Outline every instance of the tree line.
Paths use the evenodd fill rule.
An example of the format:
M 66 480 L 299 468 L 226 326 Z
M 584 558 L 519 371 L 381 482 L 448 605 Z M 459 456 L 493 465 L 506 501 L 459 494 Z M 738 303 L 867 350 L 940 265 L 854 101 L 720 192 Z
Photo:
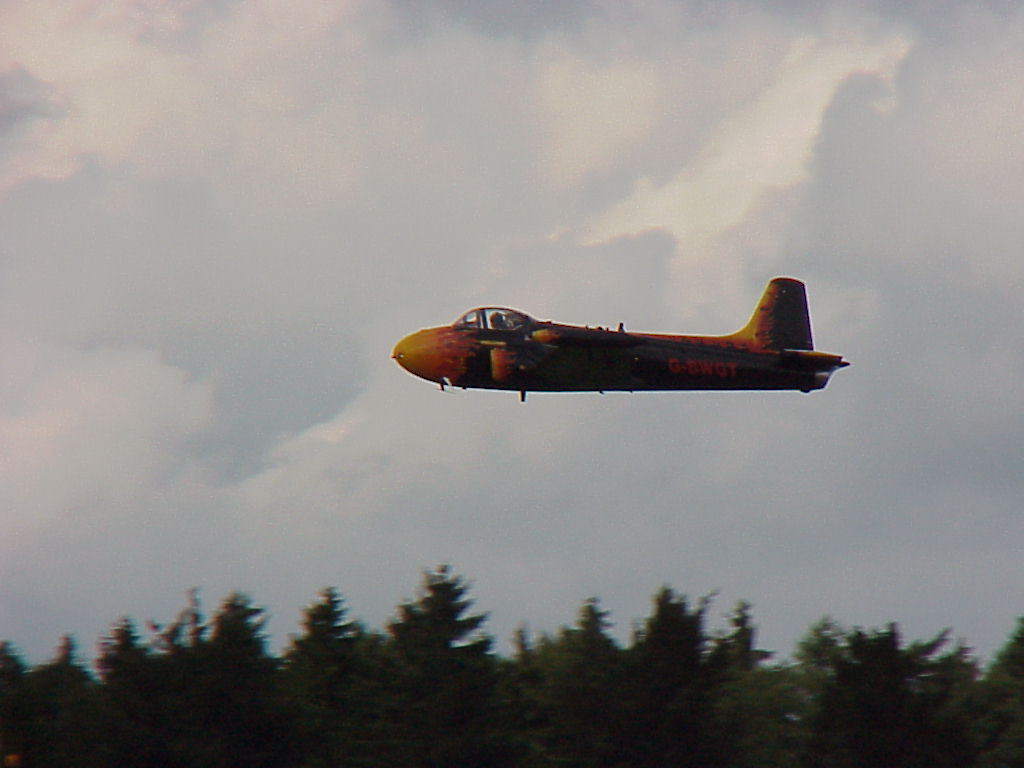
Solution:
M 628 644 L 610 636 L 608 615 L 595 598 L 584 602 L 574 623 L 550 634 L 517 633 L 512 653 L 501 656 L 483 627 L 487 616 L 473 612 L 467 580 L 444 565 L 425 573 L 416 598 L 403 603 L 382 632 L 350 618 L 340 592 L 328 587 L 303 613 L 302 629 L 279 655 L 268 652 L 264 611 L 243 594 L 230 594 L 207 620 L 194 593 L 174 622 L 144 628 L 125 617 L 110 627 L 91 666 L 80 662 L 73 639 L 64 638 L 53 661 L 28 667 L 10 643 L 0 643 L 0 754 L 6 768 L 113 766 L 120 768 L 395 767 L 652 768 L 656 766 L 735 768 L 992 768 L 1024 765 L 1024 619 L 987 669 L 944 633 L 926 641 L 905 642 L 896 624 L 874 629 L 847 628 L 827 618 L 810 628 L 790 659 L 778 661 L 757 647 L 750 605 L 737 604 L 724 630 L 712 632 L 705 627 L 710 598 L 691 600 L 665 586 L 654 596 L 651 614 L 636 627 Z

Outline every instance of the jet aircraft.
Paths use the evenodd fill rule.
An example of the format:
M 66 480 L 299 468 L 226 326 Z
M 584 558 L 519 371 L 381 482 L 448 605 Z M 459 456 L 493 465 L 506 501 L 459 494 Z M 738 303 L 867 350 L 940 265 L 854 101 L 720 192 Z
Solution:
M 621 323 L 615 331 L 604 327 L 576 326 L 536 320 L 517 310 L 495 307 L 473 308 L 450 325 L 419 330 L 399 340 L 391 356 L 409 373 L 439 384 L 442 391 L 447 386 L 518 391 L 523 401 L 529 391 L 791 390 L 807 392 L 825 387 L 834 371 L 849 364 L 839 355 L 814 351 L 804 283 L 791 278 L 779 277 L 770 280 L 748 323 L 735 333 L 721 336 L 680 335 L 626 331 Z

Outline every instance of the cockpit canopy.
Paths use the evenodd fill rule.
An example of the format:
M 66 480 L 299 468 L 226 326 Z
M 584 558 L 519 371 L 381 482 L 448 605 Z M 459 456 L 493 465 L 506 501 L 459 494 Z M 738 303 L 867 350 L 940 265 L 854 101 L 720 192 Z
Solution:
M 467 312 L 456 321 L 453 325 L 458 328 L 472 328 L 513 331 L 524 329 L 532 323 L 531 318 L 527 315 L 518 311 L 504 308 L 477 308 Z

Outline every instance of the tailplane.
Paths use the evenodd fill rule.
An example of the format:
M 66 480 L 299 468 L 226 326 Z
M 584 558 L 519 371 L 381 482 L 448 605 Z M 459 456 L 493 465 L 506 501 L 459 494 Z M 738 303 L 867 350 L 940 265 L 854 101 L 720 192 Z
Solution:
M 759 302 L 746 326 L 731 336 L 759 348 L 769 350 L 813 350 L 813 343 L 804 283 L 791 278 L 777 277 L 769 282 Z

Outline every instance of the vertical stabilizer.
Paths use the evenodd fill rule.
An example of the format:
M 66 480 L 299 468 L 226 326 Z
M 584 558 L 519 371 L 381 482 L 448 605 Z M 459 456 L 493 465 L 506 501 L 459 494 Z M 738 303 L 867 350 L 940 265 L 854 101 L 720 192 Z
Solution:
M 769 282 L 747 325 L 732 337 L 741 339 L 759 348 L 773 350 L 813 350 L 813 343 L 804 283 L 791 278 L 777 277 Z

